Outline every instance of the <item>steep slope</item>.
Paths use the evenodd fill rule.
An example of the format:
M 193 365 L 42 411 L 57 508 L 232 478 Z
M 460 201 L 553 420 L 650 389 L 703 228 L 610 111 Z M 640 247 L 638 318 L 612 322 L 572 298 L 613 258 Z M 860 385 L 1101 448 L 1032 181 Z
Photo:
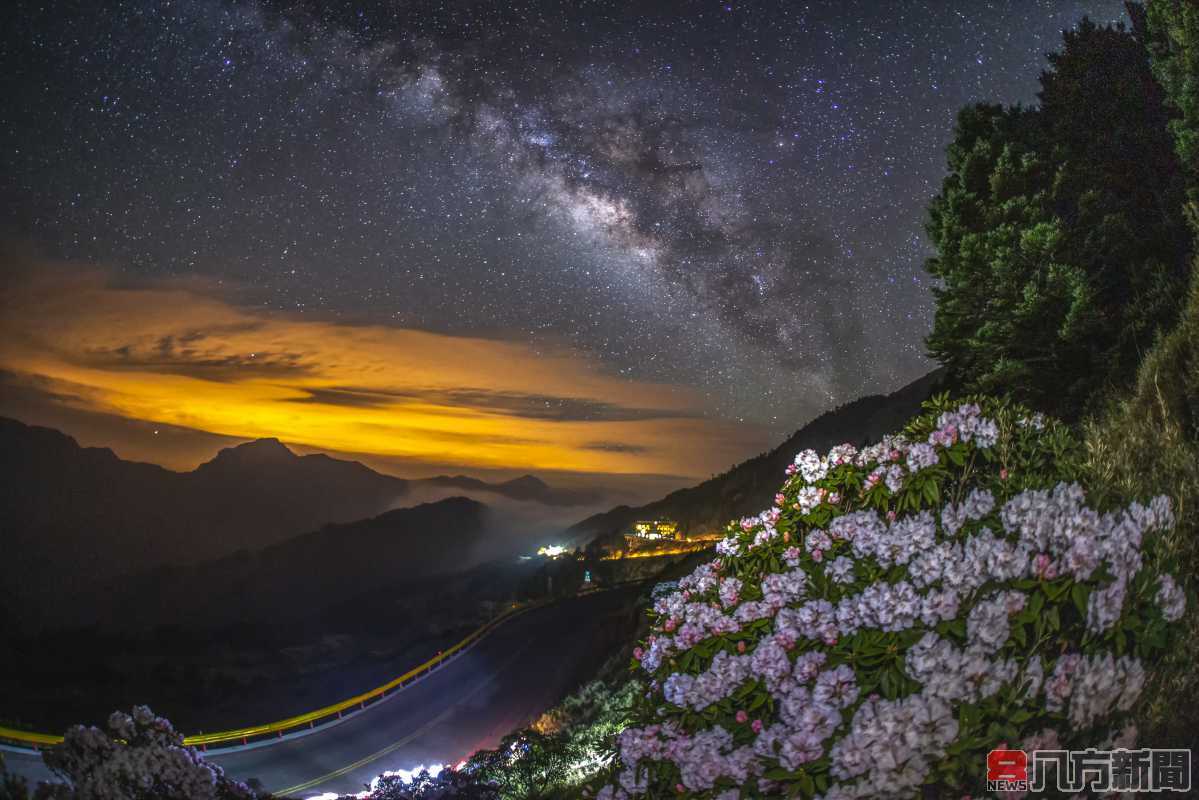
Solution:
M 729 520 L 758 512 L 770 506 L 785 469 L 799 451 L 809 447 L 821 452 L 843 441 L 862 444 L 899 429 L 919 408 L 920 403 L 932 394 L 941 381 L 942 372 L 937 370 L 890 394 L 863 397 L 823 414 L 802 428 L 775 449 L 739 464 L 728 471 L 694 487 L 678 490 L 655 502 L 637 507 L 621 506 L 585 519 L 568 529 L 565 536 L 572 544 L 615 545 L 636 520 L 666 518 L 676 520 L 684 532 L 693 533 L 721 529 Z

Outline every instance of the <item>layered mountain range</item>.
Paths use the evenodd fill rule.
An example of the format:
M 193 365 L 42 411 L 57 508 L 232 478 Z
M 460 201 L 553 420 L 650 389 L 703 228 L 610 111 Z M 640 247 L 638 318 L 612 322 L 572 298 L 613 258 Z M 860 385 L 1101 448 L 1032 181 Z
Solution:
M 345 561 L 350 575 L 350 542 L 358 535 L 378 538 L 383 530 L 432 537 L 450 557 L 461 559 L 467 539 L 481 531 L 484 505 L 461 498 L 428 505 L 420 516 L 400 513 L 417 498 L 459 492 L 559 507 L 596 502 L 601 493 L 551 487 L 532 475 L 497 484 L 457 475 L 411 481 L 378 473 L 360 463 L 319 454 L 298 455 L 276 439 L 260 439 L 223 450 L 191 472 L 175 472 L 156 465 L 123 460 L 106 448 L 81 447 L 73 438 L 57 431 L 0 417 L 0 606 L 8 615 L 24 617 L 84 591 L 110 585 L 114 579 L 163 568 L 219 562 L 229 569 L 233 554 L 288 563 L 301 551 L 325 566 Z M 396 547 L 436 572 L 438 550 L 403 542 Z M 448 543 L 442 534 L 452 530 L 461 538 Z

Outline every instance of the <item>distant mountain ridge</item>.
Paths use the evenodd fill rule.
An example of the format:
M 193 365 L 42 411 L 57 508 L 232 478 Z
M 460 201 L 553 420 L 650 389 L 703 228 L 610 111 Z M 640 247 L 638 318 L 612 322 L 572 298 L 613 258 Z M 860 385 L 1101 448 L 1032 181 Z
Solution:
M 943 371 L 938 369 L 890 394 L 868 396 L 852 401 L 821 415 L 796 432 L 777 448 L 739 464 L 722 474 L 693 487 L 678 490 L 657 501 L 638 507 L 620 506 L 587 518 L 568 529 L 563 536 L 574 545 L 619 545 L 623 534 L 638 520 L 666 518 L 678 522 L 684 533 L 720 530 L 731 520 L 759 512 L 771 506 L 787 466 L 801 450 L 810 448 L 822 453 L 842 441 L 862 445 L 899 430 L 920 408 L 922 402 L 933 394 L 941 384 Z
M 19 609 L 60 596 L 65 586 L 75 590 L 166 564 L 192 564 L 223 557 L 239 550 L 258 550 L 331 523 L 344 523 L 373 518 L 403 502 L 420 486 L 485 491 L 523 501 L 560 505 L 580 500 L 584 495 L 550 487 L 531 475 L 498 485 L 461 477 L 411 481 L 381 474 L 358 462 L 338 459 L 323 454 L 297 455 L 277 439 L 260 439 L 224 449 L 191 472 L 175 472 L 153 464 L 125 461 L 106 448 L 82 447 L 65 433 L 0 417 L 0 560 L 0 608 Z
M 538 502 L 546 505 L 561 506 L 579 506 L 593 504 L 602 499 L 604 495 L 602 491 L 590 489 L 555 488 L 550 486 L 540 479 L 532 475 L 526 475 L 501 483 L 491 484 L 469 476 L 458 475 L 456 476 L 438 476 L 420 481 L 424 484 L 466 490 L 475 490 L 500 494 L 512 499 Z
M 292 624 L 360 595 L 461 569 L 475 550 L 483 545 L 491 514 L 486 506 L 463 496 L 390 511 L 371 518 L 340 524 L 329 524 L 253 552 L 241 551 L 202 563 L 154 568 L 83 592 L 70 603 L 43 616 L 44 622 L 74 626 L 99 624 L 110 630 L 137 630 L 167 624 L 188 628 L 224 626 L 232 622 Z

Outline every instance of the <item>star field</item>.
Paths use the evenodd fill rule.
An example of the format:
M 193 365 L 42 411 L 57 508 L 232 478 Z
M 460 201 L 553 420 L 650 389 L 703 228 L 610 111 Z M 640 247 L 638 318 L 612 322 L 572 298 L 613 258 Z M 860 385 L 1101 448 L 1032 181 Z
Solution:
M 5 234 L 66 260 L 106 264 L 132 279 L 196 277 L 220 281 L 240 305 L 329 319 L 516 341 L 534 347 L 562 342 L 595 356 L 612 374 L 696 388 L 712 414 L 787 431 L 830 405 L 866 392 L 890 390 L 930 369 L 922 345 L 933 303 L 925 274 L 924 208 L 943 176 L 944 151 L 958 108 L 972 102 L 1032 102 L 1044 55 L 1084 13 L 1103 23 L 1121 18 L 1120 2 L 1012 2 L 612 3 L 293 3 L 148 0 L 115 4 L 21 4 L 11 13 L 3 51 L 6 103 L 0 114 Z

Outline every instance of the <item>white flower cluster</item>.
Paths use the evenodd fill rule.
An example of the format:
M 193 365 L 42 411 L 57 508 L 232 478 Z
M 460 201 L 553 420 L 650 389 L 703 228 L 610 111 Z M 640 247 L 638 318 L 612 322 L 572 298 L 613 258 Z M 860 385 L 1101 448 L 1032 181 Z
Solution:
M 649 673 L 656 671 L 664 658 L 682 649 L 688 648 L 711 635 L 739 632 L 744 624 L 774 615 L 779 609 L 802 598 L 806 589 L 806 576 L 800 569 L 767 575 L 759 585 L 764 599 L 740 603 L 730 614 L 723 611 L 738 603 L 742 582 L 734 578 L 719 579 L 715 571 L 715 561 L 701 566 L 690 575 L 679 581 L 680 590 L 658 598 L 654 604 L 654 612 L 665 620 L 660 633 L 650 636 L 648 650 L 636 649 L 634 654 Z M 712 589 L 716 590 L 720 603 L 696 599 Z
M 807 449 L 797 455 L 794 462 L 799 474 L 806 483 L 812 484 L 826 477 L 829 469 L 829 460 L 820 458 L 814 450 Z
M 842 781 L 825 795 L 825 799 L 893 797 L 910 796 L 919 789 L 936 760 L 943 756 L 958 734 L 958 723 L 948 702 L 926 693 L 918 693 L 898 700 L 869 699 L 857 709 L 849 733 L 834 744 L 831 750 L 831 774 Z
M 699 711 L 727 697 L 751 675 L 751 658 L 747 656 L 734 656 L 722 651 L 717 653 L 708 669 L 696 677 L 681 672 L 671 675 L 663 682 L 663 694 L 667 701 L 677 706 Z
M 980 407 L 976 404 L 963 404 L 957 410 L 941 414 L 937 421 L 937 428 L 929 437 L 929 443 L 949 446 L 957 441 L 972 442 L 979 448 L 992 448 L 998 440 L 999 429 L 995 421 L 982 416 Z
M 91 800 L 127 800 L 131 797 L 178 797 L 193 800 L 251 800 L 255 795 L 246 785 L 227 779 L 219 766 L 206 762 L 194 748 L 183 746 L 181 737 L 164 718 L 156 717 L 146 706 L 137 706 L 131 715 L 117 712 L 109 716 L 107 733 L 95 727 L 76 726 L 68 731 L 62 744 L 45 754 L 44 759 L 50 768 L 69 779 L 77 796 Z
M 1124 711 L 1131 709 L 1144 687 L 1146 674 L 1140 660 L 1127 656 L 1116 658 L 1110 653 L 1088 656 L 1072 653 L 1059 657 L 1054 670 L 1045 683 L 1046 706 L 1052 711 L 1060 711 L 1068 705 L 1068 718 L 1072 726 L 1084 729 L 1115 708 Z
M 926 442 L 908 442 L 904 436 L 885 436 L 879 443 L 858 450 L 849 444 L 837 445 L 824 457 L 809 449 L 801 452 L 787 470 L 788 475 L 800 478 L 806 485 L 798 489 L 795 507 L 805 515 L 825 501 L 836 502 L 824 489 L 810 485 L 825 478 L 833 467 L 845 464 L 872 468 L 866 478 L 866 489 L 882 483 L 892 493 L 898 493 L 903 487 L 907 476 L 941 463 L 938 447 L 947 448 L 960 441 L 973 442 L 977 447 L 990 448 L 998 439 L 998 427 L 995 422 L 982 416 L 980 408 L 974 404 L 963 404 L 955 411 L 945 413 L 940 416 L 937 429 L 929 435 Z
M 933 632 L 929 632 L 905 654 L 905 667 L 908 675 L 923 685 L 923 690 L 928 696 L 951 702 L 963 701 L 974 702 L 994 695 L 1002 686 L 1013 682 L 1018 671 L 1015 661 L 994 658 L 994 649 L 983 643 L 972 643 L 963 649 Z
M 1159 580 L 1159 589 L 1155 597 L 1156 601 L 1161 609 L 1166 620 L 1172 622 L 1181 618 L 1186 608 L 1186 600 L 1185 593 L 1176 583 L 1173 577 L 1168 574 L 1163 574 Z
M 620 790 L 613 789 L 597 794 L 597 800 L 643 794 L 646 789 L 644 778 L 639 778 L 635 766 L 641 760 L 671 760 L 679 766 L 681 787 L 693 791 L 709 790 L 723 776 L 743 783 L 749 776 L 758 774 L 760 767 L 751 746 L 734 747 L 732 734 L 719 725 L 691 736 L 684 734 L 672 725 L 654 725 L 641 729 L 628 728 L 618 737 L 618 746 L 627 769 L 619 776 Z
M 1022 417 L 1018 420 L 1018 425 L 1023 428 L 1031 428 L 1035 430 L 1040 431 L 1044 429 L 1046 422 L 1045 415 L 1040 412 L 1036 412 L 1030 416 Z

